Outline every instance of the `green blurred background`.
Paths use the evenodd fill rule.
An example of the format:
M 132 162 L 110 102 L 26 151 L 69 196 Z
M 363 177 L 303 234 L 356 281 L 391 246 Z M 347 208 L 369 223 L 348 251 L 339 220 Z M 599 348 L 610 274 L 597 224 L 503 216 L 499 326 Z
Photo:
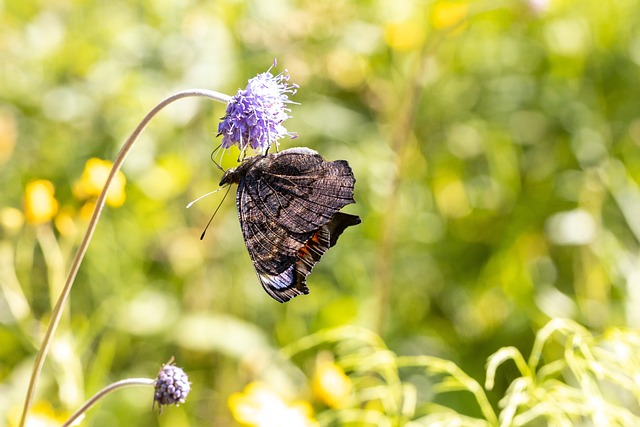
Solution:
M 38 388 L 38 401 L 47 400 L 60 412 L 75 410 L 82 400 L 110 382 L 127 377 L 152 376 L 173 355 L 190 376 L 193 390 L 187 404 L 158 416 L 150 411 L 151 391 L 133 390 L 113 395 L 91 410 L 84 425 L 231 425 L 227 397 L 269 369 L 271 352 L 322 328 L 353 324 L 374 330 L 399 354 L 430 354 L 451 360 L 482 382 L 486 358 L 505 344 L 529 352 L 535 331 L 553 317 L 569 317 L 597 332 L 611 325 L 640 326 L 640 276 L 640 9 L 636 1 L 556 0 L 447 2 L 410 0 L 143 1 L 7 0 L 0 3 L 0 414 L 14 414 L 22 404 L 31 365 L 74 251 L 87 225 L 85 207 L 72 190 L 90 157 L 112 160 L 130 131 L 158 101 L 177 90 L 202 86 L 232 95 L 277 58 L 276 74 L 286 68 L 299 88 L 287 128 L 300 136 L 282 140 L 281 148 L 309 146 L 329 160 L 348 159 L 356 175 L 356 203 L 344 210 L 362 216 L 363 224 L 349 229 L 308 278 L 310 294 L 280 305 L 263 293 L 244 247 L 233 197 L 229 196 L 201 242 L 199 236 L 222 194 L 203 199 L 187 211 L 186 203 L 217 187 L 221 174 L 210 159 L 224 105 L 193 97 L 171 105 L 152 122 L 124 164 L 126 201 L 122 207 L 107 207 L 82 266 Z M 52 181 L 60 208 L 56 220 L 38 226 L 22 220 L 26 184 L 38 178 Z M 223 167 L 234 167 L 236 154 L 226 155 Z M 495 385 L 498 397 L 509 382 Z

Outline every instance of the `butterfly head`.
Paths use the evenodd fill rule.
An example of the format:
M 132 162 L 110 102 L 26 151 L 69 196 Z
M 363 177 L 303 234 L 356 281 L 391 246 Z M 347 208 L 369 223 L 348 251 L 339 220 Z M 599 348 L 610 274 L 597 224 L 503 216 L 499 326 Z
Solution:
M 238 168 L 231 168 L 227 170 L 226 170 L 223 175 L 220 181 L 219 185 L 222 186 L 229 184 L 238 183 L 240 177 L 238 173 L 236 172 Z
M 253 165 L 255 163 L 265 156 L 255 156 L 244 159 L 240 165 L 235 168 L 231 168 L 225 171 L 220 181 L 219 185 L 222 186 L 229 184 L 238 184 L 242 178 Z

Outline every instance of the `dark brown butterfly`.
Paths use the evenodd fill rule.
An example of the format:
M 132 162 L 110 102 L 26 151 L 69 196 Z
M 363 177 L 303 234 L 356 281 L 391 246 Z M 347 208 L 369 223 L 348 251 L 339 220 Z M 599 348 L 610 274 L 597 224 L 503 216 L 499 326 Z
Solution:
M 226 171 L 220 182 L 220 186 L 238 183 L 236 201 L 241 228 L 248 251 L 262 286 L 269 295 L 280 302 L 285 302 L 298 295 L 309 293 L 306 283 L 306 277 L 325 252 L 336 243 L 337 239 L 346 228 L 361 223 L 359 216 L 338 212 L 344 206 L 353 203 L 354 175 L 347 162 L 343 160 L 327 162 L 316 152 L 307 148 L 292 148 L 274 154 L 260 155 L 246 159 L 236 168 Z

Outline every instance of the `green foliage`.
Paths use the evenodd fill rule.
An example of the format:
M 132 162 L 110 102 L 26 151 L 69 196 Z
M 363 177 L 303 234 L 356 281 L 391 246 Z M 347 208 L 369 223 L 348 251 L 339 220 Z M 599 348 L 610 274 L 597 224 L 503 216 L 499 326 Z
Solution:
M 460 421 L 472 425 L 502 425 L 589 423 L 637 421 L 636 360 L 619 351 L 638 348 L 634 332 L 610 327 L 639 327 L 640 129 L 638 72 L 640 65 L 640 10 L 634 0 L 464 1 L 271 1 L 109 2 L 9 0 L 0 3 L 0 357 L 0 415 L 0 427 L 20 409 L 33 360 L 86 222 L 92 201 L 73 191 L 90 157 L 112 160 L 126 137 L 154 104 L 176 90 L 199 86 L 231 94 L 272 63 L 274 56 L 300 86 L 287 127 L 300 137 L 281 146 L 309 145 L 328 159 L 348 159 L 356 175 L 356 203 L 347 210 L 363 217 L 363 224 L 349 229 L 308 278 L 311 294 L 280 306 L 261 291 L 242 241 L 232 197 L 227 199 L 201 242 L 198 237 L 221 198 L 221 192 L 185 210 L 186 203 L 216 188 L 221 174 L 209 159 L 223 107 L 204 100 L 184 100 L 163 111 L 149 126 L 124 165 L 126 202 L 106 209 L 77 278 L 36 393 L 40 413 L 59 419 L 108 383 L 124 378 L 154 375 L 172 354 L 192 379 L 192 393 L 186 404 L 156 417 L 150 410 L 152 395 L 136 390 L 113 395 L 89 412 L 83 425 L 232 425 L 227 397 L 255 380 L 280 349 L 308 342 L 310 347 L 326 342 L 344 349 L 344 339 L 322 331 L 350 331 L 359 345 L 335 353 L 336 359 L 358 382 L 360 402 L 375 402 L 354 412 L 325 410 L 317 418 L 325 424 L 362 420 L 434 424 Z M 58 208 L 51 221 L 26 222 L 25 191 L 29 183 L 43 179 L 51 182 Z M 265 379 L 274 389 L 305 390 L 286 371 Z M 493 354 L 488 365 L 489 391 L 480 387 L 485 361 Z M 297 366 L 299 382 L 307 385 L 309 366 Z M 222 159 L 224 169 L 235 166 L 236 151 Z M 559 345 L 548 341 L 552 331 L 566 339 Z
M 640 386 L 637 381 L 640 368 L 638 356 L 640 349 L 640 335 L 637 331 L 614 328 L 597 337 L 575 322 L 567 319 L 553 319 L 538 332 L 528 361 L 515 347 L 503 347 L 490 357 L 487 364 L 485 389 L 450 360 L 425 355 L 400 356 L 388 349 L 380 337 L 364 329 L 350 326 L 322 331 L 304 338 L 284 348 L 282 354 L 297 361 L 298 365 L 305 366 L 305 358 L 316 358 L 329 348 L 335 358 L 335 363 L 347 372 L 353 384 L 352 392 L 338 407 L 318 412 L 320 425 L 433 426 L 566 426 L 589 425 L 623 426 L 636 425 L 640 422 Z M 516 364 L 520 377 L 506 378 L 509 385 L 495 412 L 484 390 L 494 389 L 498 367 L 510 360 Z M 474 398 L 476 408 L 453 409 L 450 403 L 465 399 L 465 392 Z M 448 400 L 441 400 L 442 395 L 453 396 Z
M 515 362 L 522 376 L 513 381 L 501 403 L 501 425 L 509 426 L 536 425 L 562 426 L 591 425 L 625 426 L 638 424 L 640 420 L 639 391 L 637 377 L 640 367 L 636 356 L 640 343 L 638 331 L 610 328 L 602 337 L 595 337 L 577 323 L 564 319 L 554 319 L 538 332 L 531 355 L 526 363 L 518 350 L 509 347 L 501 349 L 488 360 L 486 388 L 492 388 L 496 369 L 501 364 L 510 359 Z M 562 337 L 558 359 L 551 357 L 539 367 L 543 354 L 543 347 L 550 342 L 554 333 Z

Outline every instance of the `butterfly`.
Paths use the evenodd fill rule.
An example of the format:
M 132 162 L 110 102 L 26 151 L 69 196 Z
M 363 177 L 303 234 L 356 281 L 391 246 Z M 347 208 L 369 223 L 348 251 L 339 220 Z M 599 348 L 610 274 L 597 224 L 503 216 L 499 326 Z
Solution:
M 259 279 L 264 289 L 271 297 L 280 302 L 285 302 L 298 295 L 310 293 L 305 280 L 325 252 L 336 243 L 338 238 L 347 227 L 359 224 L 361 220 L 358 216 L 339 212 L 344 206 L 355 202 L 353 195 L 355 180 L 352 170 L 345 160 L 325 161 L 315 150 L 299 147 L 285 150 L 272 154 L 259 155 L 245 159 L 237 168 L 226 170 L 219 185 L 237 184 L 236 202 L 241 229 L 247 249 Z

